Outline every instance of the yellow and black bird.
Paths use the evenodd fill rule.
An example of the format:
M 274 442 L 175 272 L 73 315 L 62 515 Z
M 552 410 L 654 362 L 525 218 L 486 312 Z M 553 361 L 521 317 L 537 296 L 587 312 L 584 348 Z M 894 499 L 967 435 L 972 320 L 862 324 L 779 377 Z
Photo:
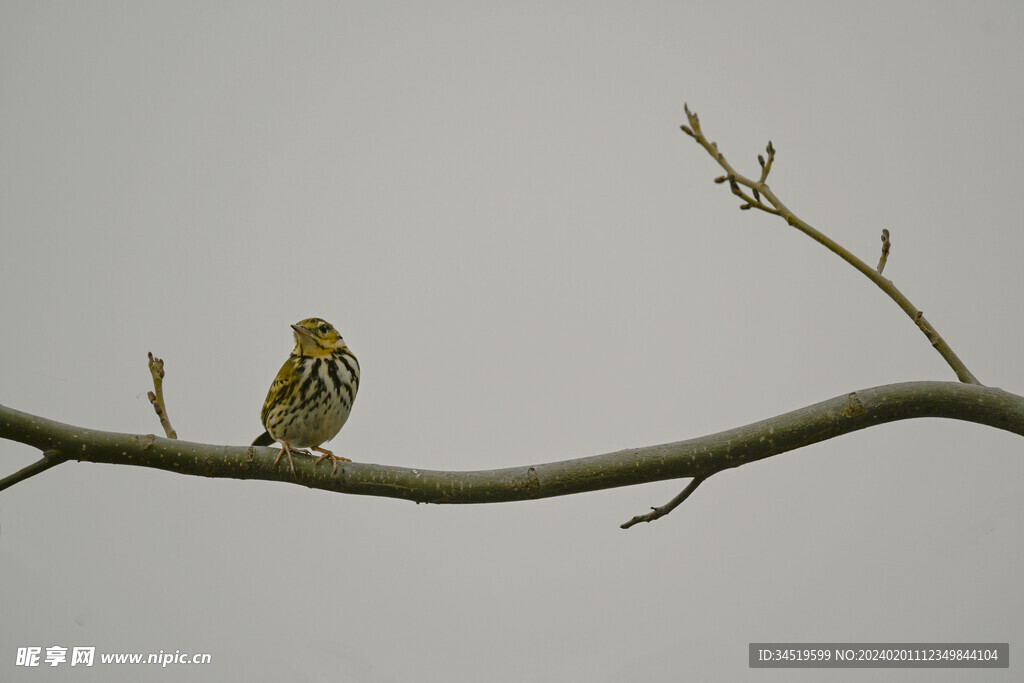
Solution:
M 292 453 L 312 454 L 299 449 L 310 448 L 321 453 L 314 466 L 325 459 L 332 460 L 332 473 L 337 471 L 337 461 L 351 461 L 320 446 L 336 436 L 348 419 L 358 389 L 360 374 L 359 363 L 341 336 L 331 324 L 320 318 L 307 318 L 293 325 L 296 346 L 273 381 L 263 406 L 261 419 L 266 431 L 253 442 L 253 446 L 270 446 L 276 441 L 281 443 L 282 449 L 274 463 L 276 467 L 283 455 L 287 455 L 292 474 L 296 475 Z

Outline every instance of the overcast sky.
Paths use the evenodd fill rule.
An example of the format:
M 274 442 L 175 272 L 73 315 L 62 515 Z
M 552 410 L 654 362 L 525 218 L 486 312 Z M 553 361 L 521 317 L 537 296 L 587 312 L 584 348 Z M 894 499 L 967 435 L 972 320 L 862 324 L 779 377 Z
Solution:
M 711 158 L 678 129 L 687 101 L 734 165 L 752 174 L 769 138 L 779 150 L 770 184 L 790 209 L 874 264 L 882 227 L 893 233 L 887 271 L 984 383 L 1024 392 L 1021 350 L 1024 11 L 1020 3 L 46 2 L 2 0 L 0 10 L 0 403 L 74 425 L 136 433 L 161 431 L 148 401 L 147 350 L 166 359 L 168 412 L 182 439 L 244 446 L 261 431 L 260 411 L 268 386 L 293 345 L 289 324 L 313 315 L 332 321 L 361 361 L 362 381 L 351 419 L 330 448 L 357 461 L 457 470 L 533 464 L 701 436 L 869 386 L 909 380 L 956 378 L 898 306 L 832 254 L 770 215 L 739 211 Z M 0 679 L 75 681 L 921 681 L 923 672 L 748 670 L 749 641 L 988 641 L 1024 643 L 1024 464 L 1020 437 L 961 421 L 917 420 L 867 430 L 717 475 L 669 517 L 623 532 L 618 524 L 677 494 L 681 480 L 533 502 L 451 508 L 328 493 L 289 484 L 197 478 L 126 466 L 67 463 L 0 493 Z M 210 652 L 208 666 L 25 669 L 14 664 L 17 647 L 58 645 L 108 652 Z M 0 441 L 0 477 L 39 458 L 35 449 Z M 928 681 L 963 681 L 963 671 L 929 671 Z

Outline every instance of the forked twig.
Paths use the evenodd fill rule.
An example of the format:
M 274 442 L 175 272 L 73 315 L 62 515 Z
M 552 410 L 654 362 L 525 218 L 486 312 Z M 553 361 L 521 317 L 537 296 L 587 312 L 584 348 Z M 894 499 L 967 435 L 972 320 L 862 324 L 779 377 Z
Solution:
M 757 209 L 783 218 L 791 225 L 832 251 L 871 280 L 901 307 L 903 311 L 916 323 L 936 350 L 954 371 L 962 383 L 981 384 L 922 314 L 890 280 L 882 276 L 881 270 L 887 257 L 887 241 L 883 236 L 883 260 L 877 269 L 872 268 L 859 258 L 830 238 L 797 216 L 775 195 L 766 182 L 775 157 L 775 147 L 770 141 L 766 147 L 767 158 L 757 157 L 761 167 L 760 177 L 756 181 L 737 173 L 718 148 L 716 143 L 708 140 L 702 130 L 698 115 L 685 106 L 688 123 L 680 128 L 705 149 L 727 173 L 715 179 L 716 184 L 728 182 L 732 192 L 742 200 L 741 210 Z
M 882 276 L 891 245 L 888 229 L 882 231 L 882 253 L 877 267 L 873 269 L 845 248 L 798 217 L 772 192 L 766 182 L 775 159 L 776 149 L 770 140 L 766 147 L 767 157 L 759 154 L 757 158 L 761 171 L 758 180 L 752 180 L 736 172 L 719 149 L 717 143 L 707 139 L 702 130 L 698 115 L 684 105 L 688 123 L 681 126 L 681 130 L 691 137 L 706 150 L 725 171 L 725 175 L 716 177 L 714 182 L 719 184 L 728 183 L 731 192 L 742 200 L 739 209 L 744 210 L 756 209 L 784 218 L 788 223 L 824 246 L 868 277 L 903 309 L 925 335 L 931 344 L 952 368 L 961 382 L 980 385 L 980 383 L 924 316 L 890 280 Z M 695 477 L 685 489 L 670 502 L 643 515 L 639 515 L 620 526 L 626 529 L 640 522 L 650 522 L 671 512 L 691 494 L 704 479 Z

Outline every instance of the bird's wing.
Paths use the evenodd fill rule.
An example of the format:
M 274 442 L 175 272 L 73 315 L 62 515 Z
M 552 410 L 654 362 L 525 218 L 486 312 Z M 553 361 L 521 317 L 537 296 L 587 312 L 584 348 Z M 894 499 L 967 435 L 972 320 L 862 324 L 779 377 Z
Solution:
M 300 360 L 299 356 L 293 355 L 288 358 L 279 371 L 268 392 L 261 414 L 261 422 L 266 426 L 268 414 L 275 405 L 294 390 L 296 381 L 299 376 L 298 367 Z

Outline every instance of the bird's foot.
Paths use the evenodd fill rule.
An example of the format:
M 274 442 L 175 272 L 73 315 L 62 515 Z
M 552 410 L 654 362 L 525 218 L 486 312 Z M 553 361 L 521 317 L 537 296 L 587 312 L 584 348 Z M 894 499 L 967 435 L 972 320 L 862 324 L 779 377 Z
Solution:
M 351 462 L 349 458 L 338 456 L 329 450 L 315 446 L 311 448 L 323 454 L 314 462 L 314 468 L 322 461 L 329 458 L 332 462 L 332 475 L 336 473 L 337 469 L 337 465 L 338 461 Z
M 297 478 L 292 454 L 295 453 L 306 455 L 312 455 L 309 451 L 298 449 L 292 449 L 286 442 L 282 441 L 282 448 L 274 462 L 275 468 L 283 455 L 287 455 L 290 468 L 293 478 Z

